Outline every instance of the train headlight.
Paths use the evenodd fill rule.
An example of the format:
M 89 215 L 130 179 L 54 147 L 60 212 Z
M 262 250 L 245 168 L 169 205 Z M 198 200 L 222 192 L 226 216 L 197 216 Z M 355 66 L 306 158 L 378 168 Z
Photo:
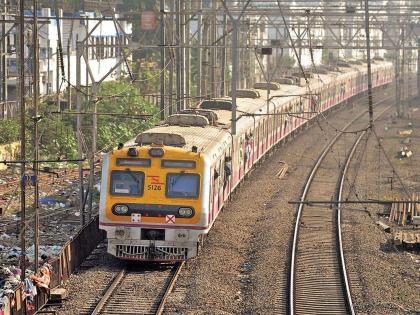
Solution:
M 191 208 L 187 207 L 182 207 L 178 209 L 178 212 L 179 216 L 184 217 L 191 217 L 193 213 L 193 210 Z
M 163 148 L 158 147 L 154 147 L 149 149 L 148 154 L 152 157 L 161 157 L 163 156 L 165 152 Z
M 124 214 L 128 213 L 129 209 L 130 208 L 126 205 L 116 204 L 118 205 L 115 205 L 113 209 L 116 214 Z

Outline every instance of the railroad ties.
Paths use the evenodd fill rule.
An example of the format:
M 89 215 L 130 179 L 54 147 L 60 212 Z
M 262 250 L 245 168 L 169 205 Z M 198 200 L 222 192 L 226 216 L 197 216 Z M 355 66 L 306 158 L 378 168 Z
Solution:
M 295 299 L 295 314 L 348 314 L 345 293 L 343 289 L 337 235 L 337 212 L 335 206 L 325 205 L 316 205 L 314 206 L 305 206 L 301 216 L 300 222 L 296 256 Z M 319 169 L 307 197 L 310 200 L 318 199 L 327 200 L 334 194 L 336 183 L 336 170 L 327 167 Z M 326 157 L 325 163 L 332 163 L 329 158 L 333 153 Z
M 341 196 L 348 167 L 357 146 L 366 132 L 359 132 L 357 136 L 353 134 L 338 133 L 323 149 L 313 167 L 302 192 L 300 201 L 321 200 L 326 200 L 326 203 L 318 203 L 310 205 L 299 204 L 293 239 L 289 281 L 289 314 L 354 314 L 353 306 L 346 271 L 341 239 L 340 212 L 340 205 L 328 202 L 328 200 L 342 200 Z M 344 131 L 364 115 L 362 113 L 346 126 Z M 341 163 L 343 154 L 346 155 L 345 163 Z M 378 116 L 382 115 L 388 109 L 384 109 Z M 362 128 L 359 122 L 357 129 Z
M 183 263 L 178 263 L 174 265 L 157 265 L 137 267 L 132 266 L 122 270 L 117 274 L 112 282 L 103 294 L 96 307 L 91 314 L 93 315 L 100 314 L 113 314 L 126 315 L 130 314 L 134 315 L 141 314 L 161 314 L 168 295 L 172 289 L 178 275 L 183 267 Z

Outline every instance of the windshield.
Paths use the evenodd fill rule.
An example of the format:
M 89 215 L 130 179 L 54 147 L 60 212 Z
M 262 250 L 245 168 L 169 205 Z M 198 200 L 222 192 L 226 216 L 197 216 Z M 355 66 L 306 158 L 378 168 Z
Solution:
M 167 174 L 167 196 L 177 198 L 197 198 L 199 193 L 199 175 L 195 174 Z
M 140 196 L 143 194 L 144 176 L 144 172 L 132 171 L 112 171 L 111 176 L 111 194 L 116 195 L 125 195 Z

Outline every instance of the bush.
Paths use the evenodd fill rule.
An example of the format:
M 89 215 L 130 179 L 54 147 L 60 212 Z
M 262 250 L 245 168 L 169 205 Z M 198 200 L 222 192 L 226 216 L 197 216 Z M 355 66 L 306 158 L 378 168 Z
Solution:
M 39 124 L 40 142 L 40 156 L 47 158 L 74 159 L 77 155 L 77 146 L 75 133 L 72 126 L 64 121 L 61 116 L 53 115 L 42 118 Z
M 0 120 L 0 144 L 6 144 L 17 141 L 20 139 L 20 124 L 18 119 L 14 118 L 10 119 Z

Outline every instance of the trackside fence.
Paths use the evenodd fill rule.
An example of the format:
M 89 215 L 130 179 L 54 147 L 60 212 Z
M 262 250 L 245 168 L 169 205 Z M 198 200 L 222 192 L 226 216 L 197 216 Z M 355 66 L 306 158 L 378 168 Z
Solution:
M 97 215 L 79 231 L 77 235 L 63 246 L 58 257 L 49 262 L 53 268 L 51 276 L 50 288 L 54 288 L 60 285 L 64 282 L 69 279 L 70 275 L 78 268 L 85 259 L 96 247 L 99 243 L 105 239 L 106 232 L 99 229 L 99 219 Z M 6 309 L 4 314 L 18 315 L 25 314 L 25 307 L 26 303 L 24 299 L 24 288 L 22 284 L 21 286 L 15 289 L 14 294 L 9 299 L 9 314 Z M 38 290 L 38 295 L 36 295 L 36 301 L 35 310 L 27 311 L 26 314 L 33 314 L 44 306 L 48 300 L 48 293 L 44 290 Z

